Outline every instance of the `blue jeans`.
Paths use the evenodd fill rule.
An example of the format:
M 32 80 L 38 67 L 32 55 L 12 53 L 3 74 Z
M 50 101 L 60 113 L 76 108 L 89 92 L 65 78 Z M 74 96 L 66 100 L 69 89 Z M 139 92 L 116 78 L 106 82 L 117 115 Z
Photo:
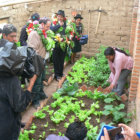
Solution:
M 127 79 L 129 75 L 131 72 L 131 71 L 127 69 L 123 69 L 121 72 L 121 73 L 117 82 L 117 85 L 113 88 L 112 92 L 116 92 L 117 94 L 121 96 L 123 94 L 125 85 L 127 81 Z

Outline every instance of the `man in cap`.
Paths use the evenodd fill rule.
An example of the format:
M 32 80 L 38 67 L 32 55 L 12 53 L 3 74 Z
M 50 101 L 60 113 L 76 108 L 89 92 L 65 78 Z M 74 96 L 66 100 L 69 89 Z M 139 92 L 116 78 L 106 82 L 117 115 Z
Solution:
M 64 52 L 60 47 L 58 43 L 56 43 L 56 45 L 53 51 L 53 58 L 54 70 L 55 76 L 54 78 L 58 81 L 64 76 L 63 73 L 64 65 L 64 61 L 66 52 L 66 48 Z M 63 29 L 60 33 L 61 35 L 65 35 L 66 24 L 65 19 L 65 14 L 63 10 L 59 10 L 57 14 L 58 24 L 54 26 L 51 26 L 50 29 L 56 33 L 60 28 L 61 27 L 63 27 Z
M 21 46 L 26 46 L 27 44 L 27 42 L 26 42 L 28 38 L 27 32 L 26 31 L 27 25 L 24 25 L 24 26 L 21 31 L 20 38 L 19 40 L 21 44 Z M 39 21 L 40 17 L 41 16 L 37 13 L 34 13 L 31 17 L 32 22 L 36 20 Z

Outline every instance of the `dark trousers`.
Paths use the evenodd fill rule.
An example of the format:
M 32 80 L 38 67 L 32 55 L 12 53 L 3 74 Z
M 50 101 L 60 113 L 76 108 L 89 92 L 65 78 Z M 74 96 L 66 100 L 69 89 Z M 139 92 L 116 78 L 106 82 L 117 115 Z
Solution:
M 37 79 L 33 87 L 32 91 L 33 95 L 32 104 L 37 104 L 40 102 L 38 101 L 46 98 L 46 96 L 43 90 L 44 86 L 43 87 L 43 82 L 45 79 L 45 69 L 44 72 L 41 74 L 40 75 Z
M 126 69 L 123 69 L 121 72 L 121 73 L 117 82 L 117 84 L 112 91 L 113 92 L 119 93 L 117 94 L 121 96 L 123 94 L 125 85 L 127 81 L 128 76 L 130 75 L 131 71 Z
M 56 46 L 53 51 L 53 60 L 54 68 L 55 78 L 59 76 L 60 77 L 62 77 L 63 76 L 64 62 L 66 51 L 64 51 L 58 46 Z

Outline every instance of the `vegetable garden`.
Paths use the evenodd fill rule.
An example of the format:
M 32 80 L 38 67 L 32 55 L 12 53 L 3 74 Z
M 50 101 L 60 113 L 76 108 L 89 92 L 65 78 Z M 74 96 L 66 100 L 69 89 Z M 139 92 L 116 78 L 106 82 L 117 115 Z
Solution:
M 68 75 L 66 80 L 63 85 L 61 89 L 58 89 L 48 101 L 46 106 L 42 109 L 34 114 L 35 117 L 29 129 L 25 130 L 23 134 L 22 131 L 18 140 L 44 140 L 49 134 L 64 135 L 67 128 L 68 128 L 69 124 L 77 120 L 84 122 L 88 130 L 87 136 L 87 140 L 96 140 L 96 138 L 102 125 L 107 124 L 112 125 L 116 125 L 121 122 L 128 124 L 131 120 L 131 114 L 126 113 L 127 107 L 127 103 L 122 103 L 121 98 L 114 93 L 105 94 L 101 92 L 97 91 L 97 88 L 93 91 L 89 90 L 83 90 L 79 88 L 85 83 L 89 88 L 94 86 L 95 88 L 101 85 L 104 89 L 108 85 L 107 80 L 109 76 L 110 71 L 106 60 L 103 54 L 105 48 L 101 46 L 100 50 L 100 54 L 99 52 L 94 59 L 94 57 L 88 59 L 88 58 L 83 57 L 75 63 Z

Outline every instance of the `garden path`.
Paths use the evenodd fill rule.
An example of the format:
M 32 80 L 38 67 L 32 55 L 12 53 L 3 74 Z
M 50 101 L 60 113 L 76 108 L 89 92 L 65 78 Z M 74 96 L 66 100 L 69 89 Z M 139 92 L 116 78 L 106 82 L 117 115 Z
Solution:
M 33 106 L 29 106 L 26 110 L 26 111 L 22 113 L 22 122 L 27 123 L 33 114 L 33 113 L 37 111 Z M 56 91 L 58 84 L 58 82 L 54 80 L 53 80 L 51 84 L 44 88 L 44 90 L 46 94 L 48 97 L 48 98 L 51 97 L 52 94 Z M 72 66 L 72 64 L 69 64 L 69 66 L 68 64 L 64 70 L 64 74 L 67 74 L 70 70 Z M 41 106 L 45 103 L 43 102 L 47 102 L 48 99 L 44 100 L 40 102 Z

